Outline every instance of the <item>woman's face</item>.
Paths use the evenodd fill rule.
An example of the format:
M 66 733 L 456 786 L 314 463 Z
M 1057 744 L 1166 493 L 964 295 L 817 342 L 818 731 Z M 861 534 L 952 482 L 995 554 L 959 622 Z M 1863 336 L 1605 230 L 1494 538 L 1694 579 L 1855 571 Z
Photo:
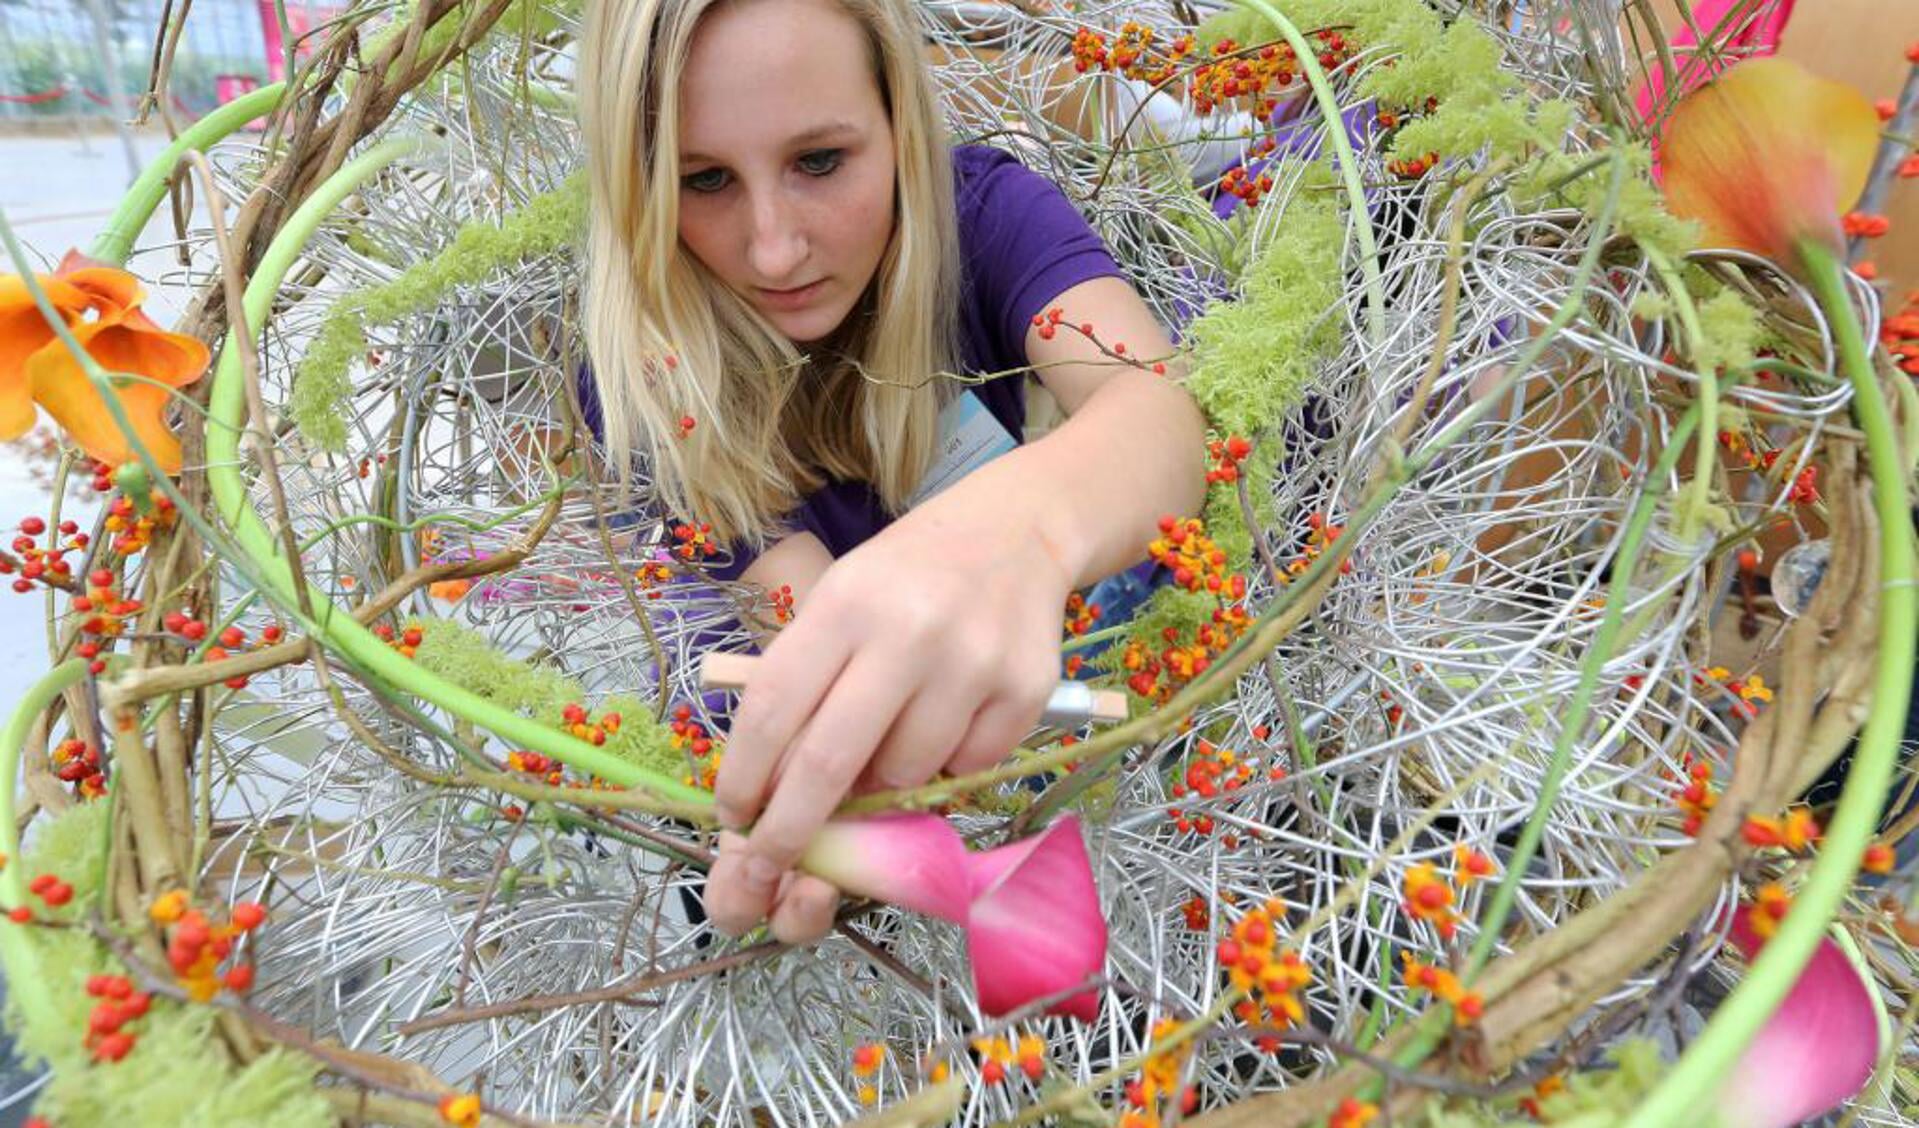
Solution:
M 817 341 L 832 333 L 852 310 L 878 268 L 894 224 L 895 162 L 891 127 L 871 65 L 864 29 L 830 0 L 728 0 L 707 12 L 694 34 L 681 88 L 679 236 L 692 254 L 796 344 Z

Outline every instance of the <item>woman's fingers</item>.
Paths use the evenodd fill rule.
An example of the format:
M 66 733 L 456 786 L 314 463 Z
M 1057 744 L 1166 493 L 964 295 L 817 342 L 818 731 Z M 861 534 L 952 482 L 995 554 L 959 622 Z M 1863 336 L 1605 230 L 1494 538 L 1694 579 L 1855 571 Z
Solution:
M 965 685 L 925 685 L 894 723 L 864 773 L 861 785 L 876 789 L 896 789 L 916 786 L 927 781 L 947 763 L 979 710 L 980 695 Z
M 842 672 L 851 645 L 834 631 L 809 631 L 797 620 L 767 651 L 754 668 L 753 676 L 741 699 L 728 734 L 723 761 L 715 782 L 716 815 L 723 827 L 742 830 L 756 819 L 772 786 L 775 773 L 789 747 Z
M 709 880 L 705 906 L 715 926 L 737 935 L 769 915 L 783 874 L 792 869 L 816 833 L 848 793 L 913 688 L 900 663 L 868 649 L 850 663 L 781 758 L 778 783 L 742 847 L 732 852 L 723 847 Z
M 775 937 L 789 945 L 811 944 L 823 938 L 831 928 L 839 900 L 839 892 L 831 883 L 804 873 L 795 875 L 782 894 L 771 916 L 770 927 Z
M 1050 664 L 1036 665 L 979 708 L 966 730 L 954 744 L 950 757 L 941 765 L 953 774 L 960 775 L 987 769 L 1000 763 L 1038 723 L 1058 677 Z

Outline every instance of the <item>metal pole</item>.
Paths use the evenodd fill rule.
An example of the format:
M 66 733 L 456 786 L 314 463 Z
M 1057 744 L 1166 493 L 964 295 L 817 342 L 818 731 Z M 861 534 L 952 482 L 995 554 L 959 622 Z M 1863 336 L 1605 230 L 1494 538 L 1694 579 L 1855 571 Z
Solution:
M 87 0 L 96 50 L 103 63 L 109 117 L 120 140 L 127 164 L 127 180 L 130 185 L 139 175 L 141 163 L 131 130 L 126 121 L 125 110 L 127 103 L 112 37 L 110 21 L 103 0 Z

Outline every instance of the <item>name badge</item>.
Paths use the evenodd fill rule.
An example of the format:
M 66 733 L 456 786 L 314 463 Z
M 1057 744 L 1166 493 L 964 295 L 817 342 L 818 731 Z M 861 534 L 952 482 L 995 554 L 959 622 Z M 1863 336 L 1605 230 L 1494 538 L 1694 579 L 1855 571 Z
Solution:
M 971 390 L 967 389 L 948 403 L 939 416 L 939 444 L 935 458 L 918 490 L 910 500 L 909 507 L 918 505 L 991 460 L 1015 448 L 1018 442 Z

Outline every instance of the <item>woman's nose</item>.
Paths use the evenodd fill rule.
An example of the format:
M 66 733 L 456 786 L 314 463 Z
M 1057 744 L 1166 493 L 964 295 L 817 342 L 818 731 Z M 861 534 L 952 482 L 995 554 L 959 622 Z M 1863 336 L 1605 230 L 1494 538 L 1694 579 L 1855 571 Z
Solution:
M 770 288 L 781 288 L 804 283 L 809 280 L 795 277 L 807 254 L 807 242 L 795 211 L 775 192 L 760 194 L 753 202 L 748 252 L 749 264 L 762 283 Z

